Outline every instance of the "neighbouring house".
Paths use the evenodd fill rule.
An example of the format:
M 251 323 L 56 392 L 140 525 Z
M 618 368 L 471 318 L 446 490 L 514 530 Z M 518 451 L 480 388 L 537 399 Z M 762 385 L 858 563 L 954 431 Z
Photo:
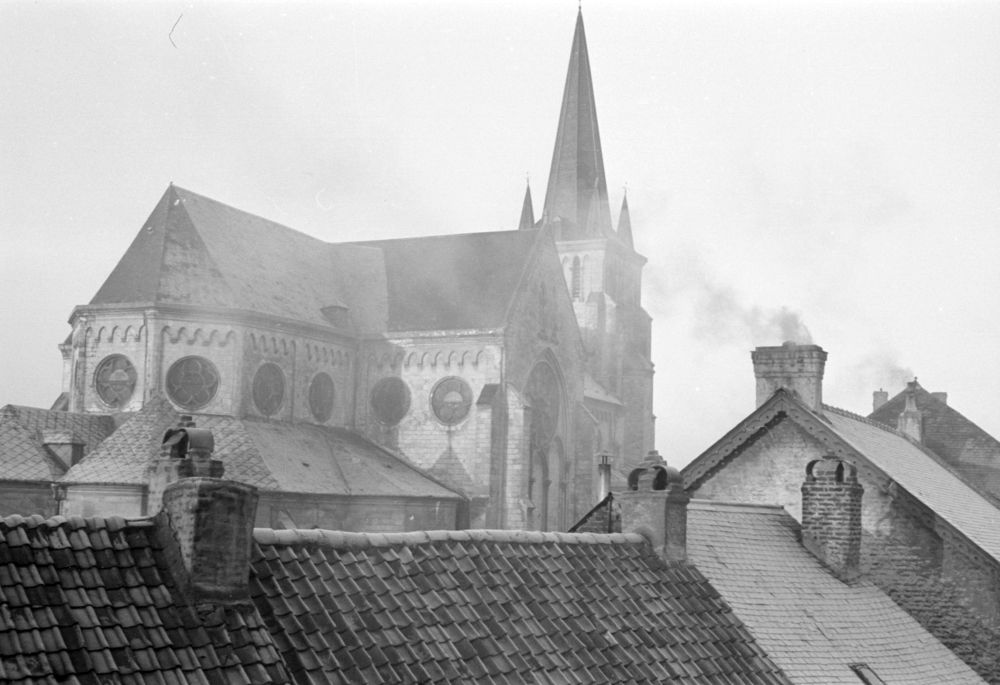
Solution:
M 21 406 L 7 405 L 0 409 L 0 516 L 18 513 L 56 514 L 58 500 L 53 495 L 53 483 L 87 455 L 117 428 L 115 417 L 108 415 L 78 413 Z
M 990 682 L 1000 682 L 1000 518 L 1000 513 L 992 500 L 964 480 L 949 462 L 907 432 L 822 403 L 822 389 L 826 352 L 816 345 L 786 345 L 756 348 L 752 357 L 757 386 L 757 408 L 682 471 L 686 490 L 699 499 L 762 505 L 779 505 L 805 526 L 802 477 L 807 465 L 829 454 L 850 465 L 863 489 L 860 517 L 862 532 L 858 573 L 882 590 L 969 665 Z M 907 407 L 905 402 L 898 425 L 905 425 Z
M 928 392 L 914 379 L 900 392 L 890 399 L 887 391 L 881 390 L 873 392 L 873 411 L 867 418 L 899 429 L 931 450 L 966 480 L 1000 504 L 1000 442 L 951 406 L 946 392 Z
M 606 535 L 483 530 L 375 534 L 306 530 L 253 529 L 256 487 L 222 478 L 222 463 L 212 458 L 212 432 L 190 427 L 171 430 L 167 438 L 175 479 L 163 487 L 162 512 L 144 519 L 14 516 L 0 519 L 0 681 L 14 685 L 48 682 L 107 683 L 517 683 L 618 682 L 749 683 L 783 685 L 791 683 L 698 569 L 683 560 L 683 548 L 631 534 Z
M 40 488 L 58 481 L 61 514 L 132 515 L 147 512 L 150 493 L 147 481 L 163 430 L 182 414 L 219 428 L 221 454 L 234 464 L 233 475 L 263 487 L 267 524 L 301 528 L 363 525 L 380 515 L 363 476 L 338 472 L 376 473 L 391 463 L 417 498 L 437 492 L 436 522 L 417 516 L 405 527 L 393 510 L 380 513 L 399 530 L 431 526 L 563 530 L 594 501 L 596 454 L 643 454 L 653 447 L 651 320 L 641 304 L 643 257 L 635 250 L 629 206 L 624 200 L 616 227 L 612 223 L 584 24 L 578 13 L 541 218 L 536 221 L 529 188 L 517 223 L 509 230 L 331 244 L 174 185 L 167 188 L 119 262 L 89 303 L 74 308 L 70 336 L 62 345 L 65 385 L 58 406 L 74 416 L 133 414 L 128 434 L 75 464 L 53 465 Z M 296 447 L 280 470 L 268 448 L 278 437 Z M 367 514 L 343 517 L 338 508 L 344 497 L 357 498 Z M 0 473 L 0 498 L 23 486 Z M 467 511 L 444 521 L 457 494 Z M 21 452 L 1 455 L 0 463 L 19 462 Z
M 654 541 L 661 532 L 674 541 L 673 557 L 684 556 L 705 576 L 791 682 L 802 685 L 854 685 L 858 683 L 905 683 L 909 685 L 983 682 L 982 678 L 861 572 L 861 511 L 863 490 L 853 464 L 829 455 L 808 462 L 799 477 L 804 511 L 801 525 L 782 506 L 735 503 L 691 498 L 679 473 L 668 468 L 656 452 L 630 474 L 627 489 L 612 492 L 575 525 L 574 531 L 613 533 L 636 526 Z M 647 514 L 644 522 L 636 512 Z

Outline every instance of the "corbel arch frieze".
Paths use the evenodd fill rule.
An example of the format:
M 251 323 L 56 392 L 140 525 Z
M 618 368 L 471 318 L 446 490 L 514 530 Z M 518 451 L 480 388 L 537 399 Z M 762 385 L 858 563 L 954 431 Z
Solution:
M 194 328 L 183 326 L 177 328 L 167 325 L 161 328 L 161 335 L 163 340 L 173 345 L 180 343 L 191 345 L 199 344 L 206 347 L 212 346 L 224 347 L 236 342 L 236 333 L 232 330 L 211 329 L 207 330 L 201 327 Z
M 457 349 L 438 348 L 430 350 L 412 350 L 404 355 L 402 359 L 402 367 L 408 369 L 458 369 L 470 366 L 474 368 L 478 368 L 485 354 L 484 350 L 475 348 Z

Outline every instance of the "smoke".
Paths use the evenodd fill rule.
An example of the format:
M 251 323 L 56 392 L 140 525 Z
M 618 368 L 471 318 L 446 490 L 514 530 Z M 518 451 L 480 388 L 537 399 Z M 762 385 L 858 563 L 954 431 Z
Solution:
M 692 334 L 700 344 L 717 345 L 740 344 L 773 345 L 788 341 L 803 344 L 812 344 L 812 336 L 800 313 L 784 305 L 771 307 L 746 303 L 731 285 L 719 282 L 694 259 L 684 259 L 673 272 L 676 278 L 667 283 L 656 277 L 652 290 L 659 296 L 664 296 L 674 310 L 680 306 L 690 306 L 692 311 Z M 667 313 L 668 321 L 673 313 Z
M 846 371 L 840 374 L 839 385 L 850 392 L 867 395 L 875 390 L 884 389 L 892 396 L 903 389 L 908 381 L 914 380 L 914 372 L 911 368 L 901 365 L 898 360 L 898 355 L 891 351 L 885 350 L 866 355 L 848 367 Z

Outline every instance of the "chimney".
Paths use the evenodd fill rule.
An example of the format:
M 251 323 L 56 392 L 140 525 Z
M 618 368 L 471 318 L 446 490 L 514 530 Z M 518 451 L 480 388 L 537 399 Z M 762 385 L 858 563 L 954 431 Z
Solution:
M 808 406 L 816 412 L 822 412 L 822 382 L 827 354 L 821 347 L 811 344 L 800 345 L 789 341 L 780 346 L 758 347 L 751 353 L 756 381 L 756 398 L 758 407 L 768 400 L 779 388 L 785 388 L 792 391 Z
M 888 392 L 881 388 L 878 390 L 873 392 L 873 412 L 878 410 L 882 406 L 888 402 Z
M 801 528 L 803 545 L 842 580 L 849 583 L 860 575 L 861 523 L 861 511 L 863 488 L 857 479 L 857 470 L 852 464 L 829 455 L 807 464 L 805 480 L 802 486 L 802 517 Z
M 598 455 L 598 494 L 597 501 L 602 502 L 611 490 L 611 464 L 612 458 L 610 454 L 603 452 Z
M 946 405 L 947 405 L 948 397 L 948 392 L 934 392 L 930 393 L 933 398 Z
M 162 509 L 157 520 L 166 534 L 164 542 L 173 576 L 180 590 L 194 602 L 227 603 L 246 601 L 248 597 L 249 566 L 258 495 L 256 487 L 221 478 L 223 470 L 221 461 L 211 459 L 214 442 L 211 431 L 194 428 L 189 416 L 181 418 L 186 427 L 168 430 L 164 439 L 164 455 L 159 461 L 171 460 L 170 469 L 163 464 L 158 474 L 164 476 L 176 476 L 175 480 L 160 483 L 162 494 Z
M 916 391 L 919 386 L 915 380 L 908 383 L 905 393 L 905 406 L 903 411 L 899 416 L 897 420 L 897 429 L 912 438 L 918 442 L 922 442 L 922 413 L 916 404 Z
M 148 481 L 147 513 L 154 516 L 162 507 L 163 493 L 168 485 L 184 477 L 199 476 L 221 478 L 224 471 L 222 461 L 210 459 L 214 448 L 214 438 L 210 430 L 197 429 L 191 415 L 181 415 L 177 428 L 168 429 L 163 437 L 160 456 L 153 461 L 149 468 Z
M 676 469 L 668 467 L 660 455 L 654 449 L 647 457 L 628 477 L 629 490 L 614 497 L 621 507 L 621 531 L 639 533 L 648 540 L 656 553 L 667 562 L 686 562 L 686 537 L 687 507 L 690 497 L 684 489 L 681 475 Z

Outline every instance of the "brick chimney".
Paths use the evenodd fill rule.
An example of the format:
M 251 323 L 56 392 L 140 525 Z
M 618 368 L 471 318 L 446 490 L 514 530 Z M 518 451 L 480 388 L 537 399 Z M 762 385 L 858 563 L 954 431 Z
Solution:
M 167 429 L 163 439 L 160 456 L 151 463 L 147 478 L 148 487 L 147 512 L 151 515 L 155 514 L 162 508 L 163 494 L 168 485 L 183 477 L 200 476 L 221 478 L 224 472 L 222 462 L 211 458 L 214 447 L 214 438 L 211 431 L 197 428 L 190 415 L 182 415 L 176 428 Z
M 223 470 L 221 461 L 211 459 L 214 442 L 210 431 L 195 428 L 188 417 L 183 417 L 186 427 L 168 430 L 164 438 L 165 458 L 174 462 L 171 468 L 162 468 L 158 473 L 164 476 L 176 475 L 178 479 L 162 483 L 162 511 L 157 515 L 172 573 L 180 590 L 194 602 L 226 603 L 246 601 L 248 597 L 249 565 L 258 496 L 256 487 L 221 478 Z
M 829 455 L 807 464 L 805 480 L 802 486 L 802 517 L 801 528 L 803 545 L 808 549 L 842 580 L 849 582 L 857 578 L 860 572 L 862 485 L 858 482 L 856 469 L 852 464 Z
M 768 400 L 780 387 L 793 391 L 806 404 L 816 412 L 822 412 L 822 382 L 827 354 L 821 347 L 811 344 L 799 345 L 790 341 L 780 346 L 758 347 L 751 354 L 756 380 L 756 398 L 758 407 Z
M 628 477 L 629 490 L 615 497 L 621 509 L 621 531 L 627 533 L 632 532 L 641 534 L 649 540 L 655 552 L 667 562 L 686 562 L 686 541 L 687 507 L 690 497 L 684 489 L 681 475 L 676 469 L 668 467 L 660 455 L 654 449 L 647 457 Z
M 882 406 L 888 402 L 889 396 L 888 392 L 881 388 L 878 390 L 873 392 L 873 411 L 877 411 Z
M 922 425 L 923 415 L 916 403 L 916 393 L 919 386 L 915 380 L 908 383 L 905 393 L 905 404 L 904 409 L 899 416 L 897 420 L 897 429 L 912 438 L 918 442 L 922 442 Z

